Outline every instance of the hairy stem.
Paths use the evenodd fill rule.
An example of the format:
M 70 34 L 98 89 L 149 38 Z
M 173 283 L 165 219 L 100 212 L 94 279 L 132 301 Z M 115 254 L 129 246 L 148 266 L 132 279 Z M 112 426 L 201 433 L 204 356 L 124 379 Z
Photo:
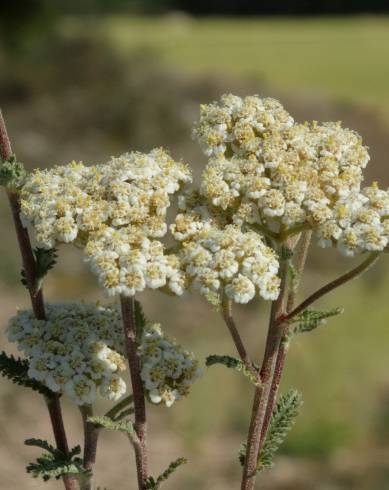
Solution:
M 65 430 L 63 420 L 61 407 L 59 395 L 54 394 L 50 398 L 46 398 L 46 402 L 48 409 L 53 430 L 55 440 L 57 448 L 66 455 L 70 454 Z M 62 478 L 66 490 L 79 490 L 79 485 L 76 477 L 71 475 L 64 475 Z
M 288 329 L 288 325 L 284 325 L 282 339 L 278 350 L 274 373 L 268 398 L 265 416 L 261 432 L 260 448 L 263 446 L 270 423 L 279 388 L 289 346 L 289 342 L 285 338 Z M 295 300 L 305 266 L 312 235 L 312 231 L 309 230 L 302 233 L 302 236 L 295 255 L 295 260 L 294 265 L 296 275 L 287 296 L 286 312 L 289 313 L 294 306 Z
M 301 237 L 300 242 L 297 247 L 296 258 L 294 263 L 295 271 L 295 276 L 294 281 L 288 295 L 287 304 L 287 314 L 291 311 L 295 305 L 296 297 L 303 273 L 305 265 L 312 236 L 312 230 L 307 231 L 303 232 Z
M 243 472 L 241 490 L 253 490 L 255 485 L 257 464 L 260 447 L 262 427 L 265 419 L 267 403 L 271 387 L 272 377 L 277 357 L 278 350 L 282 339 L 283 330 L 280 326 L 276 325 L 276 320 L 282 313 L 285 293 L 286 289 L 287 269 L 287 265 L 284 260 L 281 265 L 280 275 L 281 279 L 280 293 L 278 299 L 272 303 L 268 332 L 266 343 L 265 352 L 260 374 L 262 385 L 255 390 L 252 412 L 247 441 L 245 462 Z
M 17 239 L 20 251 L 32 307 L 35 317 L 40 320 L 45 320 L 46 318 L 42 289 L 37 290 L 36 264 L 28 231 L 23 225 L 20 218 L 20 205 L 18 193 L 7 190 L 7 194 L 15 227 Z M 57 448 L 66 454 L 69 452 L 59 397 L 56 393 L 51 398 L 46 400 Z M 0 111 L 0 156 L 2 161 L 8 161 L 12 154 L 12 149 L 1 110 Z M 67 474 L 63 479 L 66 490 L 78 490 L 79 486 L 75 477 Z
M 82 485 L 82 490 L 91 490 L 93 482 L 93 476 L 92 471 L 94 467 L 96 460 L 97 446 L 100 429 L 90 422 L 88 422 L 88 417 L 93 416 L 93 409 L 91 405 L 84 405 L 80 406 L 80 410 L 82 417 L 83 421 L 84 433 L 84 450 L 83 465 L 85 469 L 91 472 L 90 476 L 86 477 Z
M 139 490 L 145 490 L 145 485 L 148 474 L 147 434 L 147 429 L 145 399 L 144 389 L 141 377 L 141 366 L 138 352 L 134 320 L 134 299 L 132 298 L 121 296 L 121 304 L 124 332 L 124 338 L 125 346 L 129 367 L 132 386 L 134 399 L 135 429 L 139 440 L 139 444 L 134 445 Z
M 248 354 L 241 338 L 237 327 L 233 318 L 232 311 L 232 301 L 224 296 L 223 299 L 223 317 L 228 328 L 240 358 L 243 362 L 248 370 L 253 374 L 256 379 L 259 376 L 257 371 L 254 367 L 252 362 Z
M 327 284 L 315 292 L 291 311 L 283 316 L 279 316 L 277 320 L 277 325 L 290 320 L 303 311 L 316 301 L 333 290 L 339 287 L 357 277 L 367 270 L 376 262 L 379 257 L 379 252 L 373 252 L 359 265 L 333 281 Z

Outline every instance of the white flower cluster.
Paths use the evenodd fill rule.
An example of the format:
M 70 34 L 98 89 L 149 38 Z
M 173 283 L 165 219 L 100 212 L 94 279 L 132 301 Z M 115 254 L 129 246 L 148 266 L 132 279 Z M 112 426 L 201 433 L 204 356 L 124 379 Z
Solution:
M 144 332 L 140 349 L 142 365 L 141 375 L 149 400 L 153 403 L 158 404 L 162 402 L 169 408 L 173 403 L 189 393 L 190 387 L 197 378 L 201 376 L 202 371 L 197 360 L 195 360 L 192 354 L 184 350 L 172 339 L 164 335 L 159 324 L 154 324 L 147 327 Z
M 171 196 L 192 179 L 187 165 L 175 161 L 162 149 L 154 149 L 148 154 L 133 152 L 112 159 L 106 164 L 87 167 L 80 163 L 73 162 L 66 166 L 59 166 L 49 170 L 37 170 L 28 177 L 21 194 L 21 216 L 25 224 L 31 224 L 34 228 L 38 245 L 47 248 L 53 248 L 57 242 L 74 243 L 85 247 L 87 259 L 107 293 L 111 295 L 117 294 L 132 295 L 148 287 L 157 288 L 167 285 L 174 293 L 181 294 L 184 282 L 176 256 L 166 255 L 162 244 L 158 239 L 163 237 L 167 232 L 166 216 Z
M 360 192 L 356 192 L 349 195 L 345 198 L 338 200 L 333 210 L 332 217 L 317 227 L 317 234 L 319 238 L 319 245 L 323 247 L 336 246 L 344 256 L 352 256 L 365 251 L 381 251 L 388 245 L 389 239 L 389 193 L 378 188 L 377 184 L 374 183 L 371 187 L 366 187 Z
M 253 299 L 257 291 L 264 299 L 273 300 L 278 297 L 280 281 L 277 275 L 279 264 L 275 252 L 264 244 L 259 234 L 251 231 L 243 232 L 239 226 L 233 224 L 222 226 L 215 219 L 207 218 L 205 209 L 200 206 L 177 215 L 175 222 L 171 227 L 172 234 L 182 244 L 179 256 L 186 274 L 193 285 L 202 294 L 206 296 L 215 294 L 220 295 L 225 294 L 236 303 L 246 303 Z
M 9 321 L 8 336 L 9 341 L 17 343 L 18 349 L 24 353 L 29 360 L 30 365 L 28 375 L 44 384 L 52 391 L 67 394 L 77 405 L 92 404 L 98 391 L 102 397 L 114 401 L 118 399 L 126 392 L 126 384 L 120 373 L 125 370 L 125 359 L 122 354 L 122 324 L 119 309 L 81 303 L 60 304 L 47 304 L 47 320 L 36 320 L 31 310 L 21 311 Z
M 230 221 L 239 225 L 249 225 L 258 224 L 273 231 L 292 229 L 296 227 L 311 228 L 318 232 L 321 243 L 334 245 L 347 254 L 369 250 L 383 250 L 388 240 L 384 223 L 388 193 L 370 188 L 362 190 L 363 170 L 370 159 L 358 133 L 341 127 L 340 123 L 316 123 L 296 124 L 277 101 L 255 97 L 240 98 L 228 94 L 222 97 L 220 102 L 201 107 L 200 120 L 193 133 L 207 154 L 211 156 L 202 177 L 201 192 L 211 206 L 217 207 L 228 216 Z M 369 228 L 358 225 L 359 217 L 373 209 L 379 214 Z M 346 220 L 341 215 L 346 205 L 348 216 Z M 370 205 L 370 194 L 374 201 L 381 201 L 378 205 Z M 354 221 L 353 231 L 348 230 Z
M 216 103 L 200 106 L 200 120 L 193 130 L 193 135 L 199 142 L 206 155 L 218 157 L 226 154 L 255 153 L 262 146 L 262 135 L 268 131 L 285 129 L 293 125 L 293 119 L 278 101 L 272 98 L 261 98 L 257 96 L 250 96 L 243 99 L 231 94 L 221 96 L 220 104 Z

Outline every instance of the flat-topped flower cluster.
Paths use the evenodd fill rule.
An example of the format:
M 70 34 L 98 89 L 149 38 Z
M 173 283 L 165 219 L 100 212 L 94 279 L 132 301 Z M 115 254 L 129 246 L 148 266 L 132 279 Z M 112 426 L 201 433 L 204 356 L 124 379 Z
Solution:
M 184 163 L 174 161 L 164 149 L 155 149 L 147 154 L 135 152 L 125 154 L 102 165 L 88 166 L 75 162 L 48 170 L 37 170 L 28 177 L 21 194 L 21 215 L 24 223 L 33 225 L 38 245 L 45 248 L 53 248 L 57 242 L 73 243 L 84 247 L 87 258 L 100 283 L 109 295 L 121 294 L 132 296 L 148 287 L 153 289 L 166 286 L 177 294 L 181 294 L 184 281 L 176 258 L 165 253 L 164 247 L 159 240 L 167 233 L 166 215 L 170 202 L 170 196 L 191 180 L 190 171 Z
M 145 329 L 142 339 L 140 350 L 142 365 L 141 375 L 148 397 L 151 402 L 156 404 L 163 403 L 168 407 L 184 396 L 188 395 L 191 385 L 201 376 L 202 372 L 198 362 L 191 353 L 185 350 L 172 339 L 164 335 L 159 324 L 152 324 Z
M 66 394 L 74 402 L 79 405 L 91 404 L 95 401 L 97 394 L 112 401 L 118 400 L 126 391 L 126 384 L 123 378 L 123 373 L 126 369 L 126 361 L 123 355 L 123 329 L 120 311 L 117 307 L 104 307 L 99 305 L 77 302 L 72 303 L 46 304 L 47 320 L 37 320 L 31 310 L 23 310 L 10 319 L 7 333 L 9 341 L 17 343 L 18 348 L 29 360 L 28 376 L 41 382 L 53 392 Z M 139 346 L 142 368 L 141 376 L 150 401 L 157 404 L 162 402 L 169 406 L 189 393 L 190 387 L 202 373 L 198 362 L 191 353 L 185 350 L 174 340 L 164 335 L 159 324 L 152 324 L 146 327 Z
M 37 320 L 31 310 L 22 310 L 10 320 L 8 328 L 8 340 L 17 343 L 18 348 L 29 360 L 28 376 L 45 384 L 51 391 L 67 394 L 77 405 L 92 404 L 96 397 L 97 391 L 103 397 L 113 401 L 119 399 L 126 391 L 126 384 L 121 375 L 126 367 L 122 342 L 123 337 L 121 316 L 119 309 L 78 302 L 72 303 L 46 304 L 47 320 Z
M 288 236 L 310 229 L 314 231 L 320 246 L 336 246 L 342 254 L 350 256 L 368 251 L 383 251 L 389 243 L 389 193 L 375 185 L 362 188 L 363 170 L 370 159 L 359 135 L 337 123 L 297 123 L 277 100 L 255 96 L 243 98 L 224 94 L 219 102 L 201 106 L 200 118 L 193 132 L 209 159 L 203 174 L 199 191 L 187 188 L 192 176 L 186 164 L 174 161 L 164 149 L 154 149 L 149 154 L 127 153 L 104 164 L 87 167 L 79 163 L 32 173 L 27 179 L 21 194 L 21 211 L 24 222 L 33 226 L 39 246 L 49 248 L 60 242 L 71 242 L 83 247 L 86 259 L 107 294 L 133 296 L 147 288 L 165 290 L 179 295 L 192 285 L 205 295 L 225 295 L 236 302 L 245 303 L 258 295 L 273 301 L 279 293 L 278 255 L 281 242 Z M 169 229 L 166 216 L 173 193 L 178 195 L 179 210 L 170 229 L 178 245 L 167 250 L 162 241 Z
M 237 224 L 225 224 L 215 213 L 212 217 L 205 207 L 192 202 L 193 208 L 190 207 L 194 196 L 189 196 L 189 200 L 181 199 L 180 204 L 183 209 L 177 216 L 175 222 L 171 227 L 173 235 L 177 241 L 181 242 L 179 257 L 189 282 L 205 296 L 216 295 L 221 296 L 225 295 L 237 303 L 248 303 L 258 292 L 264 299 L 273 300 L 278 297 L 280 280 L 277 275 L 279 264 L 276 253 L 269 247 L 265 245 L 260 235 L 253 231 L 244 231 Z
M 235 223 L 248 226 L 258 224 L 270 230 L 312 229 L 318 233 L 321 245 L 336 245 L 346 256 L 369 250 L 382 251 L 388 243 L 388 227 L 389 201 L 388 192 L 373 187 L 362 189 L 363 171 L 369 160 L 368 152 L 357 133 L 344 128 L 338 123 L 314 123 L 296 124 L 276 100 L 256 97 L 241 98 L 231 95 L 222 96 L 221 102 L 202 106 L 200 120 L 194 130 L 194 135 L 210 159 L 203 174 L 201 192 L 211 205 L 220 208 Z

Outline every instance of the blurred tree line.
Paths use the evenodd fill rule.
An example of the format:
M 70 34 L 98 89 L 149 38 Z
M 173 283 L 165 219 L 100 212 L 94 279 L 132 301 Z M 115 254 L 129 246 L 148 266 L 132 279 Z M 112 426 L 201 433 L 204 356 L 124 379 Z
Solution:
M 80 0 L 1 0 L 0 5 L 0 42 L 2 46 L 15 52 L 33 43 L 35 39 L 41 35 L 47 35 L 53 28 L 57 19 L 64 15 L 92 15 L 97 16 L 109 14 L 131 13 L 154 14 L 172 11 L 181 11 L 196 15 L 313 15 L 367 13 L 382 13 L 389 12 L 389 2 L 385 0 L 278 0 L 271 1 L 265 0 Z

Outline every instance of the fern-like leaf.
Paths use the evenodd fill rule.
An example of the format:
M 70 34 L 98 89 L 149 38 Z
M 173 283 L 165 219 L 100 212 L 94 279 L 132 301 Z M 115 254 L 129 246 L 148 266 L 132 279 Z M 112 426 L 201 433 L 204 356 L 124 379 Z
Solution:
M 253 369 L 258 372 L 258 376 L 252 370 L 248 369 L 246 365 L 240 360 L 231 356 L 225 355 L 212 355 L 207 357 L 206 362 L 206 366 L 211 366 L 217 364 L 221 364 L 229 368 L 231 368 L 242 373 L 246 377 L 256 386 L 260 386 L 259 371 L 259 367 L 253 364 Z
M 302 404 L 302 395 L 297 391 L 292 389 L 285 395 L 281 396 L 273 411 L 271 420 L 266 438 L 258 459 L 257 466 L 257 473 L 272 466 L 275 454 L 285 439 L 287 435 L 293 426 Z M 246 455 L 246 446 L 244 443 L 239 452 L 239 462 L 244 466 Z
M 62 452 L 53 446 L 45 440 L 33 438 L 30 438 L 24 441 L 24 445 L 37 447 L 46 451 L 54 456 L 62 456 Z
M 58 257 L 56 248 L 51 249 L 35 248 L 33 252 L 34 252 L 36 268 L 36 283 L 33 285 L 35 290 L 39 290 L 42 284 L 44 278 L 47 274 L 55 265 Z M 21 281 L 24 286 L 28 288 L 29 286 L 26 276 L 25 272 L 22 268 L 21 275 Z
M 112 419 L 106 416 L 92 416 L 88 418 L 88 422 L 92 423 L 98 427 L 104 428 L 109 430 L 113 430 L 125 433 L 128 435 L 133 442 L 138 443 L 139 441 L 132 422 L 128 420 L 124 420 L 118 421 Z
M 163 482 L 167 480 L 179 467 L 188 462 L 186 458 L 181 457 L 170 463 L 167 469 L 160 475 L 155 480 L 153 477 L 149 477 L 146 482 L 145 486 L 146 490 L 158 490 Z
M 40 382 L 29 377 L 28 374 L 29 365 L 28 360 L 24 359 L 16 358 L 12 355 L 8 355 L 5 351 L 0 352 L 0 373 L 5 377 L 11 380 L 15 384 L 29 388 L 49 398 L 53 396 L 53 392 Z
M 7 161 L 3 161 L 0 165 L 0 185 L 5 187 L 11 190 L 17 190 L 22 186 L 26 176 L 26 172 L 23 164 L 17 160 L 16 155 L 12 154 Z
M 29 463 L 25 470 L 35 478 L 39 477 L 46 481 L 53 479 L 58 479 L 67 474 L 77 474 L 88 475 L 90 472 L 83 467 L 82 460 L 81 458 L 77 457 L 81 452 L 80 446 L 75 447 L 66 455 L 46 441 L 39 439 L 29 439 L 24 442 L 29 446 L 35 446 L 47 451 L 37 458 L 35 462 Z
M 307 309 L 293 319 L 292 323 L 296 324 L 292 329 L 293 334 L 309 332 L 326 323 L 326 320 L 331 317 L 341 314 L 344 310 L 341 308 L 335 308 L 327 311 L 313 310 Z

